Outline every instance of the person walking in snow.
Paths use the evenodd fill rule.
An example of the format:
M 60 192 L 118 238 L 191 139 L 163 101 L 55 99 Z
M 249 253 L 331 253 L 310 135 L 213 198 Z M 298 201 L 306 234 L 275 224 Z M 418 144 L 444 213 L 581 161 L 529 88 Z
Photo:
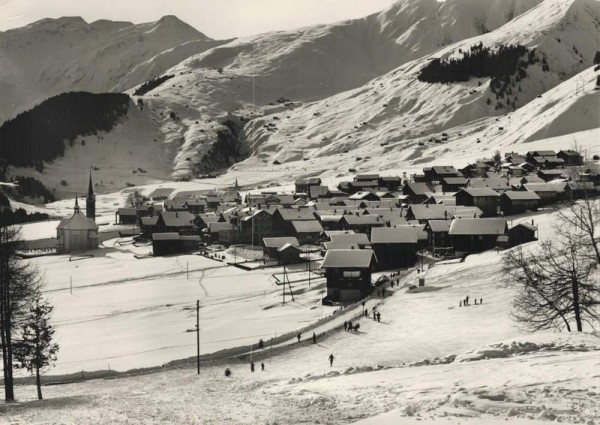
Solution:
M 377 314 L 377 322 L 380 322 L 381 315 L 379 311 Z
M 368 309 L 369 308 L 365 309 L 364 313 L 365 317 L 368 317 Z
M 253 361 L 251 361 L 250 365 L 250 369 L 252 373 L 253 373 L 255 369 L 255 365 Z
M 264 371 L 265 370 L 265 366 L 264 362 L 261 362 L 261 371 Z
M 482 298 L 480 298 L 480 304 L 484 303 L 482 302 Z
M 373 315 L 373 320 L 376 320 L 376 311 L 374 310 L 372 311 Z
M 466 296 L 466 300 L 465 298 L 466 302 L 467 306 L 469 303 L 469 296 Z
M 298 344 L 300 342 L 301 338 L 301 333 L 298 333 L 297 336 Z
M 349 321 L 348 324 L 348 331 L 351 331 L 353 328 L 352 321 Z
M 332 367 L 334 359 L 333 353 L 332 355 L 331 353 L 329 357 L 330 367 Z
M 313 332 L 313 334 L 312 338 L 313 344 L 316 344 L 317 342 L 316 334 Z
M 462 307 L 462 301 L 463 303 L 462 299 L 459 303 L 459 307 Z
M 346 320 L 344 323 L 344 329 L 346 332 L 348 328 L 348 324 Z

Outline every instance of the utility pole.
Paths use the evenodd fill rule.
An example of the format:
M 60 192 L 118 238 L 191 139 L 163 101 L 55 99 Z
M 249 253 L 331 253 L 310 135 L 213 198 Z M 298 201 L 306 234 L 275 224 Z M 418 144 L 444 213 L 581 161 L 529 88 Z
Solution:
M 308 285 L 310 288 L 311 284 L 311 262 L 308 250 L 308 246 L 307 245 L 306 252 L 307 260 L 308 278 Z
M 72 293 L 72 276 L 70 276 L 70 293 L 72 296 L 73 291 Z
M 189 280 L 189 261 L 187 261 L 186 264 L 186 280 Z
M 196 316 L 197 321 L 196 325 L 197 331 L 197 373 L 199 376 L 200 372 L 200 335 L 199 318 L 200 306 L 200 302 L 201 301 L 197 300 L 196 308 L 197 318 Z

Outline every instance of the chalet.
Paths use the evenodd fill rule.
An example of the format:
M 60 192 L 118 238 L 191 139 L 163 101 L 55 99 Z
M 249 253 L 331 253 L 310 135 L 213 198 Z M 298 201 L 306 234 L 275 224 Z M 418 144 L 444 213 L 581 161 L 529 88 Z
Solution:
M 330 197 L 330 192 L 328 187 L 326 186 L 320 185 L 316 185 L 314 186 L 310 186 L 309 188 L 309 192 L 308 194 L 310 199 L 326 198 Z
M 357 181 L 349 182 L 349 187 L 348 185 L 349 192 L 347 192 L 351 194 L 362 191 L 376 191 L 378 188 L 378 180 L 371 180 L 365 181 L 359 180 L 361 181 Z
M 201 239 L 199 235 L 180 235 L 181 247 L 181 252 L 190 252 L 197 251 L 200 245 Z
M 163 211 L 158 218 L 156 225 L 157 232 L 160 232 L 193 233 L 195 228 L 194 223 L 195 216 L 186 211 Z
M 157 188 L 148 196 L 154 201 L 159 201 L 168 199 L 170 195 L 174 192 L 175 188 Z
M 354 181 L 355 182 L 367 182 L 378 181 L 381 177 L 377 174 L 359 174 L 355 176 Z
M 452 166 L 435 166 L 429 167 L 423 169 L 425 177 L 428 182 L 435 182 L 433 181 L 441 182 L 443 178 L 454 177 L 463 177 L 461 173 L 460 173 Z
M 541 165 L 546 169 L 550 169 L 563 168 L 565 164 L 565 162 L 562 158 L 552 157 L 546 157 Z
M 206 205 L 205 209 L 208 211 L 217 211 L 218 207 L 220 206 L 222 201 L 217 195 L 206 196 Z
M 371 269 L 376 264 L 376 259 L 372 250 L 357 250 L 336 249 L 332 250 L 328 250 L 320 268 L 324 269 L 327 282 L 327 294 L 323 302 L 326 303 L 350 303 L 358 301 L 369 295 L 372 289 L 371 280 Z
M 322 182 L 320 178 L 316 177 L 309 177 L 311 178 L 306 178 L 297 180 L 295 183 L 295 192 L 298 193 L 302 193 L 309 194 L 310 192 L 310 187 L 313 186 L 320 186 Z
M 465 188 L 456 193 L 455 197 L 457 206 L 473 206 L 477 207 L 482 211 L 484 216 L 497 216 L 497 211 L 498 199 L 500 195 L 495 191 L 489 188 Z
M 318 220 L 305 220 L 303 221 L 293 221 L 291 222 L 295 236 L 301 244 L 317 244 L 324 229 L 321 225 Z
M 452 242 L 449 236 L 449 232 L 451 221 L 449 220 L 429 220 L 425 227 L 428 237 L 428 247 L 434 251 L 438 248 L 447 248 L 452 246 Z
M 314 210 L 311 208 L 277 208 L 272 215 L 273 225 L 273 231 L 275 235 L 282 236 L 293 236 L 295 231 L 292 225 L 292 221 L 310 221 L 315 220 Z
M 115 222 L 118 224 L 136 224 L 138 220 L 137 212 L 135 208 L 119 208 L 115 214 Z
M 529 183 L 522 185 L 521 190 L 524 191 L 526 190 L 535 192 L 540 197 L 539 206 L 543 206 L 555 203 L 558 201 L 558 194 L 557 187 L 551 184 L 547 183 Z
M 252 207 L 256 207 L 260 209 L 262 205 L 263 206 L 266 205 L 265 199 L 265 195 L 261 194 L 247 194 L 246 197 L 245 202 L 248 206 Z
M 538 161 L 533 158 L 538 158 L 543 163 L 546 157 L 547 158 L 555 158 L 557 153 L 551 150 L 539 150 L 537 151 L 531 151 L 527 152 L 526 157 L 527 162 L 529 162 L 535 165 Z
M 532 191 L 506 191 L 499 197 L 500 208 L 504 216 L 508 215 L 519 214 L 529 211 L 537 210 L 540 202 L 540 198 L 539 195 Z
M 563 171 L 561 170 L 550 169 L 547 169 L 543 170 L 539 170 L 537 174 L 543 181 L 548 182 L 552 180 L 561 179 L 563 179 L 567 177 Z
M 340 214 L 325 214 L 317 216 L 319 220 L 321 225 L 324 230 L 338 230 L 340 226 L 340 220 L 344 217 Z
M 176 201 L 172 199 L 168 199 L 163 202 L 163 206 L 165 211 L 189 211 L 184 203 L 185 202 L 176 202 Z
M 425 183 L 407 182 L 401 192 L 408 197 L 407 200 L 412 204 L 418 204 L 424 202 L 429 196 L 433 192 L 429 186 Z
M 569 194 L 569 199 L 579 199 L 592 196 L 597 196 L 600 192 L 600 187 L 594 186 L 594 183 L 590 181 L 577 181 L 575 182 L 568 182 L 567 187 Z
M 401 177 L 395 176 L 390 176 L 386 177 L 379 177 L 379 186 L 382 187 L 386 188 L 391 191 L 394 191 L 398 189 L 402 185 L 402 181 Z
M 415 204 L 409 206 L 406 215 L 406 220 L 416 220 L 420 223 L 425 224 L 429 220 L 436 219 L 441 220 L 450 219 L 448 212 L 448 206 L 436 204 Z
M 140 223 L 141 232 L 146 238 L 150 239 L 153 233 L 156 233 L 158 229 L 157 228 L 158 216 L 152 216 L 150 217 L 142 217 Z
M 470 164 L 463 168 L 459 170 L 462 175 L 466 178 L 480 177 L 489 169 L 489 165 L 482 162 L 475 162 L 477 163 Z
M 184 204 L 185 206 L 189 212 L 195 215 L 198 214 L 204 213 L 207 206 L 207 202 L 206 199 L 193 198 L 189 198 Z
M 515 246 L 537 240 L 536 234 L 537 232 L 537 226 L 533 225 L 533 219 L 531 224 L 527 223 L 521 223 L 511 227 L 508 231 L 509 242 L 510 246 Z
M 528 173 L 529 173 L 535 170 L 536 169 L 535 165 L 525 161 L 522 162 L 517 165 L 524 170 Z
M 419 250 L 426 248 L 428 244 L 428 234 L 425 229 L 426 224 L 417 223 L 417 222 L 408 221 L 408 222 L 397 224 L 393 228 L 401 228 L 405 227 L 412 228 L 416 232 L 417 238 L 417 244 L 416 249 Z
M 507 169 L 507 173 L 509 176 L 518 177 L 524 176 L 528 172 L 522 167 L 517 165 L 515 166 L 510 165 Z
M 208 228 L 209 223 L 219 222 L 220 218 L 218 215 L 214 214 L 198 214 L 193 218 L 193 222 L 196 228 L 200 230 L 201 231 Z
M 160 256 L 176 254 L 181 253 L 182 249 L 181 238 L 178 232 L 163 232 L 161 233 L 156 233 L 152 234 L 152 238 L 153 256 Z
M 360 215 L 348 214 L 344 215 L 340 221 L 340 230 L 353 230 L 358 233 L 362 233 L 369 234 L 373 227 L 383 227 L 385 224 L 379 216 L 370 214 Z
M 260 210 L 256 210 L 248 215 L 240 219 L 240 232 L 243 243 L 249 243 L 253 245 L 266 238 L 278 235 L 274 229 L 273 213 L 272 215 L 269 210 L 261 209 Z
M 224 222 L 209 222 L 208 225 L 207 239 L 212 243 L 219 242 L 229 242 L 227 241 L 220 241 L 220 235 L 222 231 L 224 234 L 228 231 L 232 231 L 236 230 L 234 225 L 232 223 Z
M 461 189 L 466 187 L 469 181 L 464 177 L 445 177 L 441 179 L 442 187 L 443 192 L 455 192 Z
M 136 212 L 139 220 L 143 217 L 158 217 L 163 210 L 163 206 L 159 204 L 152 204 L 148 205 L 141 205 L 136 208 Z
M 564 161 L 564 165 L 571 166 L 578 166 L 583 164 L 583 158 L 581 154 L 573 150 L 560 150 L 556 155 L 556 157 L 561 159 Z
M 280 249 L 287 245 L 290 245 L 296 247 L 300 247 L 299 241 L 294 237 L 273 237 L 271 238 L 263 238 L 262 242 L 263 248 L 263 256 L 266 263 L 272 262 L 276 262 L 278 264 L 283 264 Z M 286 260 L 287 256 L 290 253 L 286 254 Z
M 452 221 L 449 231 L 449 235 L 452 240 L 452 244 L 456 255 L 460 256 L 469 253 L 480 252 L 497 247 L 497 240 L 498 236 L 507 234 L 507 225 L 506 220 L 497 218 L 490 218 L 470 219 L 466 218 L 464 219 L 456 219 Z
M 456 206 L 456 199 L 453 193 L 446 193 L 444 194 L 433 194 L 423 203 L 430 204 L 439 204 L 447 206 Z
M 406 268 L 413 266 L 416 261 L 417 239 L 417 232 L 415 228 L 408 226 L 391 228 L 373 228 L 371 232 L 371 246 L 377 259 L 376 269 L 381 270 Z

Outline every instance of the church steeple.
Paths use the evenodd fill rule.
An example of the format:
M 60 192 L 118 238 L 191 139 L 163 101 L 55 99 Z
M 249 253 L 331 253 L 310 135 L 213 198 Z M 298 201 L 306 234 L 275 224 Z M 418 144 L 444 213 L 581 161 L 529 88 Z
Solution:
M 95 195 L 93 189 L 92 177 L 91 170 L 90 171 L 88 189 L 87 195 L 86 198 L 86 217 L 90 218 L 95 219 Z
M 80 212 L 80 208 L 78 204 L 78 196 L 76 193 L 75 202 L 74 209 L 74 213 L 78 213 Z

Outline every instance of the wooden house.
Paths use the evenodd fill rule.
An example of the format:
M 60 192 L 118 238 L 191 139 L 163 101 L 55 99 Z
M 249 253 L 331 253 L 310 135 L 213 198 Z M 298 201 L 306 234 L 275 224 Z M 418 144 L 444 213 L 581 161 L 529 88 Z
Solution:
M 115 222 L 118 224 L 136 224 L 138 220 L 137 212 L 135 208 L 119 208 L 115 214 Z
M 539 195 L 532 191 L 507 191 L 502 194 L 499 199 L 501 212 L 505 215 L 521 214 L 527 211 L 532 211 L 537 210 L 540 200 Z
M 551 184 L 547 183 L 528 183 L 522 185 L 521 190 L 524 191 L 526 190 L 535 192 L 540 197 L 539 206 L 543 206 L 555 203 L 558 201 L 558 194 L 557 187 Z
M 449 220 L 429 220 L 425 227 L 428 237 L 428 248 L 434 251 L 438 248 L 447 248 L 452 246 L 452 240 L 450 239 L 449 232 L 451 221 Z
M 178 232 L 162 232 L 152 234 L 152 238 L 153 256 L 160 256 L 176 254 L 180 253 L 182 251 L 181 238 Z
M 373 228 L 371 232 L 371 246 L 378 260 L 376 266 L 376 270 L 383 270 L 407 268 L 413 266 L 416 261 L 417 242 L 417 230 L 409 226 L 401 226 L 403 227 L 385 228 Z
M 571 166 L 578 166 L 583 164 L 583 158 L 581 154 L 576 151 L 572 150 L 560 150 L 556 155 L 556 157 L 561 159 L 564 161 L 564 165 Z
M 322 182 L 320 178 L 316 177 L 312 177 L 308 178 L 300 179 L 295 182 L 295 193 L 304 193 L 308 195 L 310 192 L 310 186 L 320 186 Z
M 255 210 L 239 220 L 241 239 L 243 243 L 247 243 L 255 245 L 259 243 L 265 238 L 277 236 L 278 234 L 275 230 L 274 225 L 273 214 L 269 212 L 271 210 L 262 209 L 258 210 Z M 274 213 L 277 210 L 273 210 Z
M 463 177 L 463 175 L 456 170 L 453 166 L 435 166 L 431 167 L 427 167 L 423 169 L 425 176 L 426 182 L 441 182 L 443 178 L 454 177 Z
M 532 219 L 532 224 L 526 223 L 521 223 L 511 227 L 508 231 L 509 242 L 510 246 L 515 246 L 537 240 L 537 226 L 535 226 Z
M 327 251 L 321 267 L 324 271 L 327 283 L 327 294 L 324 300 L 325 303 L 352 303 L 360 300 L 369 295 L 372 289 L 371 280 L 371 271 L 376 262 L 376 258 L 372 250 L 333 249 Z
M 455 194 L 456 202 L 456 206 L 472 206 L 477 207 L 482 211 L 484 216 L 496 216 L 497 214 L 498 200 L 500 196 L 497 192 L 489 188 L 467 188 L 461 190 Z
M 452 220 L 449 231 L 449 235 L 452 240 L 452 244 L 456 255 L 460 256 L 469 253 L 475 253 L 495 248 L 497 245 L 497 238 L 501 235 L 506 235 L 508 230 L 506 220 L 497 218 L 488 218 L 472 219 L 466 218 Z
M 382 227 L 386 225 L 379 216 L 371 214 L 358 215 L 352 214 L 345 214 L 340 221 L 340 230 L 353 230 L 357 233 L 362 233 L 369 234 L 372 228 L 377 227 Z
M 153 233 L 156 233 L 158 229 L 157 228 L 158 216 L 151 216 L 149 217 L 142 217 L 140 223 L 141 232 L 146 238 L 150 239 Z
M 283 259 L 281 255 L 282 251 L 280 249 L 285 246 L 290 245 L 298 248 L 300 244 L 296 237 L 271 237 L 262 239 L 263 251 L 263 256 L 265 263 L 270 263 L 274 262 L 278 264 L 283 264 L 281 260 L 289 260 L 289 251 Z M 298 262 L 300 259 L 299 254 L 298 256 Z
M 301 244 L 319 244 L 320 236 L 324 229 L 319 221 L 315 220 L 304 220 L 300 221 L 292 221 L 292 226 L 295 236 Z
M 156 228 L 158 232 L 193 233 L 195 228 L 194 223 L 195 216 L 186 211 L 163 211 L 158 218 Z
M 434 191 L 425 183 L 408 182 L 404 186 L 402 190 L 403 195 L 406 195 L 409 203 L 414 204 L 419 204 L 425 201 L 430 195 Z
M 467 186 L 468 182 L 467 178 L 460 176 L 462 177 L 445 177 L 441 180 L 443 192 L 455 192 Z

